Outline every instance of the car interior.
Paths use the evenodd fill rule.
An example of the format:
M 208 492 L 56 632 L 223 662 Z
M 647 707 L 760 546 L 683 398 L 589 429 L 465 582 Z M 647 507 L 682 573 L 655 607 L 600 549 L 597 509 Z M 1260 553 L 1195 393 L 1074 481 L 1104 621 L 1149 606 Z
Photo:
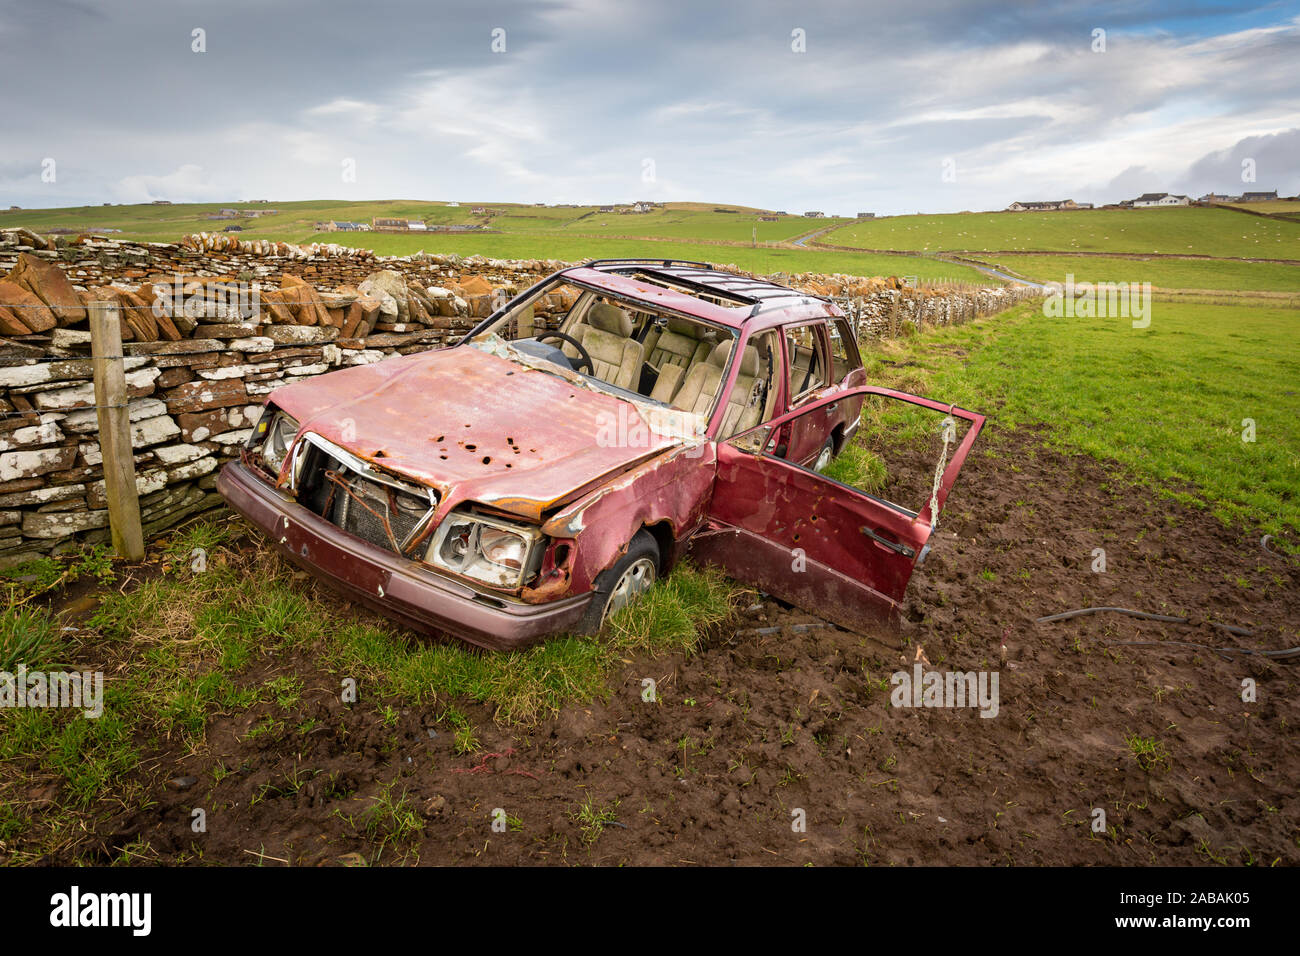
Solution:
M 516 347 L 550 360 L 563 359 L 570 368 L 619 390 L 691 413 L 708 415 L 715 406 L 737 336 L 733 330 L 680 316 L 643 311 L 634 304 L 584 289 L 553 331 L 542 331 L 513 343 Z M 750 339 L 727 402 L 719 437 L 725 437 L 763 421 L 774 412 L 778 393 L 774 373 L 779 364 L 779 341 L 772 331 Z M 519 331 L 535 332 L 531 319 Z

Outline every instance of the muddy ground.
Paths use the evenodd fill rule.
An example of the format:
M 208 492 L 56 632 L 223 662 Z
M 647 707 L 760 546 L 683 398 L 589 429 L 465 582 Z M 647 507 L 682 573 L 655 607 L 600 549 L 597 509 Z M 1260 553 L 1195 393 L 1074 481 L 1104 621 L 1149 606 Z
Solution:
M 451 727 L 435 723 L 435 708 L 404 708 L 396 726 L 386 726 L 372 708 L 348 708 L 338 701 L 337 680 L 305 659 L 274 664 L 305 679 L 304 716 L 322 723 L 288 752 L 283 740 L 243 736 L 269 706 L 213 723 L 205 753 L 155 753 L 134 775 L 157 800 L 147 811 L 108 813 L 81 847 L 107 863 L 129 844 L 147 842 L 141 861 L 226 863 L 623 864 L 1300 864 L 1300 809 L 1291 797 L 1300 774 L 1296 664 L 1223 660 L 1204 650 L 1114 647 L 1112 642 L 1167 639 L 1273 649 L 1297 645 L 1298 563 L 1265 551 L 1251 529 L 1226 529 L 1210 513 L 1156 497 L 1089 458 L 1062 454 L 1025 431 L 976 448 L 949 501 L 937 544 L 910 586 L 905 634 L 863 638 L 765 598 L 690 660 L 631 661 L 610 700 L 572 708 L 526 732 L 499 729 L 484 706 L 467 706 L 483 751 L 457 755 Z M 935 668 L 999 672 L 1000 711 L 891 708 L 889 676 L 917 661 Z M 1038 616 L 1090 605 L 1117 605 L 1253 627 L 1253 637 L 1233 638 L 1211 627 L 1147 623 L 1113 614 L 1038 625 Z M 367 837 L 350 822 L 384 792 L 406 796 L 417 830 L 406 838 Z M 585 826 L 577 811 L 583 804 L 608 811 L 604 827 Z M 207 834 L 196 837 L 188 826 L 192 807 L 207 808 Z M 1138 756 L 1128 742 L 1136 736 L 1155 743 L 1154 754 Z M 656 679 L 658 703 L 642 700 L 644 677 Z M 1242 702 L 1244 678 L 1256 681 L 1257 703 Z M 1106 572 L 1093 572 L 1095 547 L 1106 549 Z M 171 790 L 166 780 L 197 777 L 189 790 Z M 1105 810 L 1106 833 L 1091 830 L 1096 809 Z M 507 832 L 493 832 L 492 814 L 503 809 Z M 217 766 L 242 768 L 213 782 Z

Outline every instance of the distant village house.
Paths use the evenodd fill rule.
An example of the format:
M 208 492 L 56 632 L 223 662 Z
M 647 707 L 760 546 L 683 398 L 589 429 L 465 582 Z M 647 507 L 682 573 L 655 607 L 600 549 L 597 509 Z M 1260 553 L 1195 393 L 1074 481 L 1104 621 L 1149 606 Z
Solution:
M 1147 193 L 1120 205 L 1128 205 L 1134 208 L 1168 207 L 1175 206 L 1187 206 L 1192 202 L 1188 196 L 1165 193 Z
M 1017 201 L 1007 207 L 1007 211 L 1021 212 L 1026 211 L 1049 211 L 1072 210 L 1081 208 L 1073 199 L 1068 199 L 1059 201 Z

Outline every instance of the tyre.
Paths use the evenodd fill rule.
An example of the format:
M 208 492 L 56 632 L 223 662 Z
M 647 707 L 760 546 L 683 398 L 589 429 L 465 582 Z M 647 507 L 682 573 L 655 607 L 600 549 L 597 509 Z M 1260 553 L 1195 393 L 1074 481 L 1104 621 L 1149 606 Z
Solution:
M 610 568 L 597 577 L 593 598 L 582 624 L 583 633 L 593 634 L 598 632 L 612 614 L 641 597 L 656 581 L 659 573 L 660 557 L 657 543 L 649 531 L 641 530 L 632 539 L 625 554 Z
M 820 450 L 813 466 L 813 470 L 820 474 L 829 466 L 836 456 L 836 444 L 834 436 L 828 438 Z

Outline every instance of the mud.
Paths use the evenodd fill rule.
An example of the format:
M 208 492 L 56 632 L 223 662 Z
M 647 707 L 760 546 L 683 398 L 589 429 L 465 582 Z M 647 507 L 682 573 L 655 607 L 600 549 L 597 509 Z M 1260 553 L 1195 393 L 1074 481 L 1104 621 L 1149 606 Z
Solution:
M 315 730 L 291 738 L 243 737 L 270 706 L 212 722 L 205 753 L 158 752 L 130 776 L 157 801 L 146 810 L 108 815 L 87 840 L 105 863 L 128 844 L 149 844 L 140 861 L 279 865 L 383 863 L 464 864 L 1243 864 L 1300 863 L 1300 812 L 1291 796 L 1300 773 L 1296 664 L 1224 660 L 1203 651 L 1115 647 L 1113 642 L 1158 639 L 1277 648 L 1297 645 L 1297 562 L 1262 550 L 1255 530 L 1224 527 L 1208 512 L 1158 497 L 1089 458 L 1062 454 L 1027 432 L 980 440 L 948 503 L 937 543 L 910 586 L 904 632 L 858 636 L 762 598 L 692 659 L 630 661 L 609 700 L 568 709 L 526 732 L 499 728 L 485 707 L 462 707 L 476 726 L 481 752 L 456 754 L 452 728 L 435 722 L 435 708 L 403 708 L 391 727 L 371 708 L 339 703 L 336 680 L 305 659 L 265 662 L 306 681 L 302 718 L 319 721 Z M 891 707 L 890 675 L 919 661 L 925 669 L 998 672 L 998 716 L 984 719 L 975 710 Z M 1161 625 L 1108 614 L 1040 626 L 1034 618 L 1088 605 L 1115 605 L 1253 627 L 1255 636 L 1235 639 L 1207 626 Z M 418 829 L 405 839 L 364 832 L 362 813 L 385 793 L 407 796 Z M 608 824 L 583 828 L 582 805 L 608 810 Z M 191 807 L 207 809 L 207 833 L 190 832 Z M 1134 754 L 1134 737 L 1154 742 L 1154 754 Z M 1245 678 L 1255 681 L 1257 703 L 1242 702 Z M 656 681 L 657 703 L 643 700 L 646 677 Z M 1096 548 L 1105 549 L 1106 571 L 1093 571 Z M 1105 812 L 1105 832 L 1092 831 L 1097 809 Z M 491 827 L 497 809 L 504 811 L 505 833 Z

